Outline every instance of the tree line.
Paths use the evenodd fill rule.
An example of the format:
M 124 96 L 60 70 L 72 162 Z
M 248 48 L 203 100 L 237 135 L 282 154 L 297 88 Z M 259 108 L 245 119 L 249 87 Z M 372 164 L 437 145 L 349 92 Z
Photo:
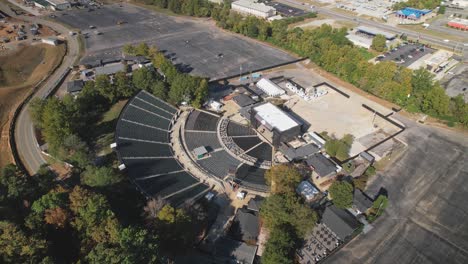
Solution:
M 230 4 L 226 3 L 220 5 L 211 3 L 205 0 L 157 0 L 145 2 L 163 8 L 167 8 L 177 14 L 192 15 L 182 9 L 171 9 L 168 3 L 177 2 L 176 6 L 183 6 L 190 1 L 190 6 L 198 3 L 199 7 L 208 8 L 210 12 L 194 14 L 196 16 L 212 17 L 221 28 L 253 38 L 265 41 L 309 59 L 327 71 L 354 85 L 363 90 L 394 103 L 412 112 L 421 112 L 448 121 L 448 125 L 453 125 L 457 122 L 468 127 L 468 106 L 461 95 L 454 98 L 449 97 L 439 83 L 434 81 L 433 75 L 423 69 L 413 71 L 389 61 L 377 63 L 378 64 L 369 63 L 360 50 L 351 43 L 346 37 L 347 29 L 335 29 L 327 24 L 315 29 L 304 29 L 296 27 L 290 28 L 290 20 L 276 20 L 271 23 L 263 19 L 251 16 L 245 17 L 230 10 Z
M 393 10 L 399 10 L 408 7 L 419 9 L 427 9 L 432 10 L 441 5 L 441 0 L 409 0 L 405 2 L 400 2 L 396 3 L 392 6 Z

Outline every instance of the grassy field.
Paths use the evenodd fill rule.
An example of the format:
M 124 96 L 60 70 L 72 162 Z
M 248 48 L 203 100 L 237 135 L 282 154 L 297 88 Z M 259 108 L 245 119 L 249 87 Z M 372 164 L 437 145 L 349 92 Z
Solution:
M 35 45 L 21 47 L 17 51 L 0 57 L 0 131 L 2 131 L 0 145 L 0 166 L 3 166 L 11 162 L 8 141 L 9 120 L 15 108 L 28 93 L 30 89 L 50 73 L 59 62 L 65 53 L 65 46 L 61 45 L 56 47 L 43 44 Z
M 107 112 L 103 114 L 102 119 L 96 124 L 95 129 L 93 134 L 95 135 L 94 140 L 95 152 L 99 155 L 106 155 L 112 152 L 110 145 L 114 140 L 114 134 L 117 121 L 119 115 L 128 100 L 122 100 L 113 105 Z

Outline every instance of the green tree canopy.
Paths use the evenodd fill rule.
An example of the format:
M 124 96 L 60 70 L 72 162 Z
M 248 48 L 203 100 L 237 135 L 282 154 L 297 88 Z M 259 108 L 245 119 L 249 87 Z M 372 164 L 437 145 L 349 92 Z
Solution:
M 294 166 L 290 165 L 280 164 L 282 165 L 276 165 L 270 168 L 265 174 L 265 176 L 267 183 L 271 188 L 271 193 L 288 193 L 295 192 L 295 189 L 299 183 L 302 179 L 302 177 L 298 170 Z
M 353 187 L 350 183 L 343 181 L 336 181 L 330 186 L 329 191 L 329 193 L 331 197 L 333 202 L 336 207 L 345 209 L 351 207 L 353 203 Z
M 122 174 L 121 174 L 114 169 L 110 167 L 103 167 L 87 166 L 85 170 L 81 175 L 81 183 L 93 187 L 100 187 L 109 186 L 120 182 L 123 178 Z
M 5 263 L 38 263 L 45 255 L 47 248 L 47 244 L 45 240 L 37 238 L 33 235 L 29 236 L 22 231 L 19 227 L 12 223 L 0 221 L 0 262 Z
M 278 226 L 270 231 L 270 236 L 265 246 L 265 250 L 262 256 L 261 261 L 262 264 L 290 264 L 294 263 L 294 252 L 295 246 L 297 239 L 293 235 L 294 232 L 291 232 L 290 227 L 286 226 Z
M 373 38 L 371 46 L 371 48 L 375 50 L 376 51 L 381 52 L 385 51 L 386 47 L 386 39 L 384 35 L 378 34 Z

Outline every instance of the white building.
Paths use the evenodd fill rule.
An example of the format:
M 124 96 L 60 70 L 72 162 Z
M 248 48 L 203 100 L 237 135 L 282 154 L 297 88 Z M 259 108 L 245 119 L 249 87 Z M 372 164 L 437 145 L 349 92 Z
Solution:
M 56 38 L 48 37 L 50 38 L 45 38 L 41 39 L 41 42 L 45 44 L 56 46 L 58 45 L 58 39 Z
M 251 15 L 263 18 L 267 18 L 275 15 L 276 11 L 274 7 L 268 6 L 262 3 L 258 3 L 253 1 L 254 0 L 240 0 L 233 2 L 231 5 L 232 10 L 236 11 L 240 13 Z
M 296 192 L 302 196 L 308 201 L 310 201 L 314 199 L 317 194 L 319 194 L 319 190 L 312 185 L 309 181 L 302 181 L 296 189 Z
M 71 3 L 65 0 L 45 0 L 50 3 L 52 9 L 55 10 L 65 10 L 71 8 Z
M 286 92 L 277 85 L 270 80 L 266 78 L 262 78 L 261 80 L 256 83 L 256 86 L 268 95 L 268 96 L 273 97 L 280 96 L 284 94 Z

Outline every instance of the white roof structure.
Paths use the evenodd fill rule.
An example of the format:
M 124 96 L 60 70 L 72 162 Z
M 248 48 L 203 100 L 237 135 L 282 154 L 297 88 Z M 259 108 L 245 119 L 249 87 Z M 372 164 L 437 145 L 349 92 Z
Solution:
M 266 78 L 262 78 L 261 80 L 256 83 L 256 86 L 264 92 L 269 96 L 273 97 L 278 96 L 285 94 L 285 91 L 278 86 L 270 80 Z
M 264 12 L 266 13 L 270 12 L 275 11 L 275 8 L 270 6 L 268 6 L 263 3 L 258 3 L 251 0 L 239 0 L 232 3 L 232 4 L 255 10 L 260 12 Z
M 306 198 L 306 200 L 312 200 L 315 196 L 315 195 L 319 194 L 319 190 L 312 185 L 309 181 L 302 181 L 299 185 L 296 190 L 296 192 Z
M 48 2 L 52 4 L 53 5 L 68 4 L 69 4 L 69 1 L 63 0 L 45 0 Z
M 257 112 L 256 117 L 260 118 L 263 125 L 265 125 L 271 129 L 275 128 L 282 132 L 282 131 L 286 131 L 292 128 L 301 125 L 286 113 L 271 103 L 266 103 L 261 105 L 253 108 Z
M 394 39 L 396 36 L 396 34 L 387 32 L 376 28 L 364 26 L 359 26 L 355 29 L 358 31 L 360 31 L 369 34 L 374 35 L 374 36 L 378 34 L 385 36 L 386 39 L 389 40 Z

